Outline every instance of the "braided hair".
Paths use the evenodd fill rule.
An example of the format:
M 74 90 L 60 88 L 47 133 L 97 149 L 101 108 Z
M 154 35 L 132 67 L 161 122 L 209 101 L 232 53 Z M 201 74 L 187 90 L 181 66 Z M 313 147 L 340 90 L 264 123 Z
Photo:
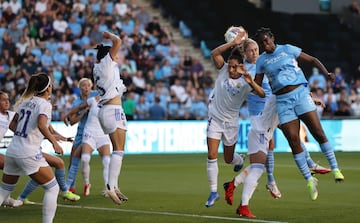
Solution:
M 269 35 L 267 36 L 272 37 L 274 36 L 273 33 L 272 33 L 270 28 L 260 27 L 262 28 L 259 28 L 256 32 L 254 36 L 254 38 L 257 42 L 261 41 L 260 38 L 264 35 Z

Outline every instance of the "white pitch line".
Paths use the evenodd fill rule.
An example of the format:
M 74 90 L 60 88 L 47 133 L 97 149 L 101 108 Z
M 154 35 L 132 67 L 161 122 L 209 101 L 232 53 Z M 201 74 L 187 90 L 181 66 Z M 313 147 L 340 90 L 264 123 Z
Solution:
M 113 211 L 117 212 L 138 213 L 142 214 L 159 215 L 173 216 L 188 217 L 199 218 L 212 219 L 216 219 L 234 221 L 250 222 L 269 223 L 286 223 L 288 222 L 272 221 L 258 219 L 242 218 L 223 217 L 219 216 L 200 215 L 194 214 L 185 214 L 169 212 L 152 211 L 138 210 L 125 209 L 113 208 L 89 207 L 91 206 L 76 206 L 70 205 L 58 204 L 58 207 L 68 208 L 75 209 L 83 209 L 96 210 Z M 35 202 L 35 205 L 42 205 L 42 203 L 39 203 Z

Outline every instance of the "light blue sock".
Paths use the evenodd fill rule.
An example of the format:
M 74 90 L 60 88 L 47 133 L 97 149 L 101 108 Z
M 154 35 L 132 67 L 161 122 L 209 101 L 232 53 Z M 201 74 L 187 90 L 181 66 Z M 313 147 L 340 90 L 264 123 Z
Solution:
M 330 142 L 329 141 L 321 144 L 320 143 L 320 147 L 323 153 L 326 157 L 330 165 L 332 170 L 337 169 L 338 169 L 338 164 L 334 153 L 333 148 Z
M 34 191 L 39 185 L 35 180 L 31 179 L 27 184 L 23 190 L 20 196 L 21 201 L 22 200 L 26 199 L 28 195 Z
M 275 179 L 273 175 L 274 169 L 274 152 L 269 150 L 267 156 L 266 164 L 265 165 L 267 173 L 267 178 L 268 184 L 275 182 Z
M 302 153 L 294 154 L 293 156 L 296 163 L 298 167 L 298 168 L 305 179 L 305 180 L 309 181 L 311 178 L 311 174 L 308 166 L 307 165 L 305 154 L 305 151 L 300 152 Z
M 69 169 L 68 172 L 68 177 L 66 183 L 66 188 L 69 189 L 70 187 L 75 181 L 78 169 L 79 168 L 80 158 L 74 157 L 71 160 L 71 164 Z
M 315 165 L 316 164 L 312 159 L 304 144 L 304 143 L 301 142 L 301 146 L 303 149 L 304 150 L 307 163 L 308 167 L 311 167 Z
M 56 169 L 55 172 L 55 176 L 58 183 L 61 191 L 64 192 L 68 191 L 67 190 L 66 184 L 65 173 L 65 169 Z

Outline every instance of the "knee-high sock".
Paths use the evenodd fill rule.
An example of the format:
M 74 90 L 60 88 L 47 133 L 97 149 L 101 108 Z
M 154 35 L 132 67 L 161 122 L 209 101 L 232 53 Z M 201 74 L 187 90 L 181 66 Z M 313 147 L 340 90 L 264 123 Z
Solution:
M 240 155 L 240 154 L 234 152 L 233 157 L 233 159 L 231 163 L 233 165 L 239 165 L 243 164 L 244 161 Z
M 338 169 L 338 165 L 334 151 L 332 146 L 330 142 L 327 142 L 320 144 L 320 147 L 323 153 L 326 157 L 332 170 L 334 170 Z
M 312 167 L 316 164 L 315 163 L 312 159 L 309 153 L 306 148 L 304 143 L 302 142 L 301 141 L 301 146 L 305 152 L 305 155 L 308 167 Z
M 41 186 L 45 189 L 45 192 L 43 200 L 43 206 L 42 210 L 43 214 L 43 223 L 52 223 L 55 216 L 56 211 L 57 207 L 57 199 L 59 191 L 59 186 L 55 178 L 53 178 L 53 179 L 46 183 Z
M 239 173 L 234 179 L 234 184 L 236 188 L 239 184 L 240 184 L 244 182 L 245 179 L 248 175 L 250 170 L 250 166 L 247 166 L 244 170 Z
M 211 160 L 207 159 L 207 172 L 208 180 L 211 192 L 217 192 L 218 177 L 218 173 L 219 171 L 218 166 L 217 159 L 213 159 Z
M 91 154 L 87 153 L 83 153 L 81 156 L 82 167 L 82 171 L 83 179 L 85 184 L 89 184 L 90 182 L 90 163 L 89 165 L 91 158 Z
M 124 151 L 113 151 L 112 154 L 109 167 L 109 173 L 108 182 L 109 190 L 113 190 L 116 188 L 118 188 L 118 178 L 120 174 L 121 170 L 123 157 L 124 155 Z
M 264 170 L 264 166 L 263 164 L 255 163 L 250 165 L 250 171 L 248 176 L 246 177 L 244 182 L 242 196 L 241 205 L 248 205 L 249 201 L 251 198 L 258 184 L 258 180 L 261 176 Z
M 66 187 L 65 170 L 66 169 L 56 169 L 55 172 L 55 177 L 59 185 L 60 189 L 62 192 L 66 192 L 68 188 Z
M 77 172 L 79 167 L 80 159 L 81 158 L 73 157 L 71 163 L 70 167 L 68 171 L 68 177 L 66 183 L 66 185 L 67 189 L 71 187 L 75 181 Z
M 8 198 L 11 193 L 15 188 L 16 184 L 7 184 L 3 182 L 2 181 L 0 188 L 0 205 Z
M 29 194 L 33 192 L 39 185 L 35 180 L 31 179 L 30 180 L 29 182 L 28 182 L 20 195 L 20 199 L 23 200 L 25 200 Z
M 105 187 L 108 183 L 109 171 L 110 160 L 110 156 L 104 156 L 102 157 L 103 171 L 103 177 L 105 185 Z
M 269 150 L 267 156 L 266 164 L 265 164 L 267 175 L 267 183 L 269 184 L 275 182 L 275 179 L 273 175 L 274 169 L 274 152 L 271 150 Z
M 302 153 L 294 154 L 293 156 L 296 163 L 298 167 L 298 168 L 305 179 L 305 180 L 309 181 L 311 178 L 311 174 L 308 166 L 307 165 L 306 159 L 305 156 L 305 151 L 300 152 Z

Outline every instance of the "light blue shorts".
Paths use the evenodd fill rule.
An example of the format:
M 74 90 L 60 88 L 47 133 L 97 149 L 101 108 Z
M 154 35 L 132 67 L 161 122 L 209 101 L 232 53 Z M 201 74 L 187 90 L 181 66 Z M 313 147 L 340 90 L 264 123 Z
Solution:
M 280 124 L 283 124 L 299 118 L 297 117 L 308 112 L 316 110 L 316 106 L 310 95 L 309 88 L 303 85 L 301 85 L 290 92 L 281 95 L 277 95 L 276 98 L 277 104 L 277 108 Z

